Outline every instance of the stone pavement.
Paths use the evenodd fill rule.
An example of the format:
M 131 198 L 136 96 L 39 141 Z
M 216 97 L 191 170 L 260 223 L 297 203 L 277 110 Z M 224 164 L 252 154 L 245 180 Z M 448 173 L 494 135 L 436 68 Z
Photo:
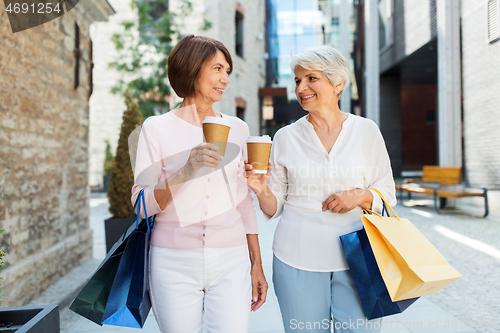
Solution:
M 402 217 L 408 218 L 441 252 L 463 277 L 435 294 L 421 298 L 403 313 L 385 318 L 382 325 L 382 333 L 397 333 L 452 332 L 462 333 L 477 332 L 500 332 L 500 304 L 498 300 L 500 293 L 500 215 L 494 212 L 486 219 L 476 218 L 460 213 L 450 213 L 437 215 L 430 206 L 406 207 L 397 206 L 395 210 Z M 85 282 L 91 275 L 105 255 L 103 220 L 109 216 L 107 199 L 104 194 L 92 194 L 90 202 L 90 221 L 94 234 L 94 259 L 76 269 L 31 304 L 54 303 L 67 304 L 75 293 L 75 287 Z M 273 289 L 271 265 L 272 259 L 271 247 L 276 221 L 263 222 L 261 217 L 259 223 L 260 240 L 264 270 L 270 286 L 267 302 L 256 312 L 251 314 L 249 333 L 273 333 L 284 332 L 279 309 Z M 98 332 L 115 333 L 139 332 L 135 329 L 106 326 L 101 327 L 77 315 L 65 308 L 61 312 L 61 333 L 71 332 L 90 333 Z M 154 333 L 160 332 L 152 313 L 147 320 L 143 331 Z M 410 205 L 417 202 L 411 200 Z

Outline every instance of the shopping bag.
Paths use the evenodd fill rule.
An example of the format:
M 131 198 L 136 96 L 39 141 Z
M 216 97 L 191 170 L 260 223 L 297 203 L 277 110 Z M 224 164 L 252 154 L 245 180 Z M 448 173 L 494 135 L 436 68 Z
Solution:
M 150 233 L 154 223 L 154 216 L 148 219 L 145 204 L 144 196 L 141 191 L 137 213 L 136 229 L 132 232 L 126 245 L 113 282 L 102 320 L 102 324 L 139 328 L 142 328 L 146 320 L 151 307 L 149 295 L 148 261 L 148 257 L 150 242 Z M 147 222 L 139 226 L 139 220 L 141 201 L 143 205 Z
M 453 268 L 442 255 L 409 220 L 397 216 L 389 205 L 385 204 L 393 212 L 395 217 L 383 217 L 379 215 L 362 215 L 361 218 L 380 271 L 392 300 L 397 301 L 418 297 L 434 293 L 462 276 Z M 381 197 L 385 201 L 382 195 L 375 190 Z
M 339 237 L 340 238 L 346 259 L 366 316 L 369 320 L 401 313 L 419 298 L 414 298 L 406 300 L 394 302 L 391 299 L 380 272 L 364 228 Z
M 93 275 L 77 296 L 71 305 L 70 310 L 102 326 L 102 319 L 114 279 L 116 275 L 123 252 L 131 234 L 136 229 L 136 225 L 129 226 L 139 199 L 139 196 L 134 204 L 134 208 L 129 219 L 129 224 L 126 229 L 124 236 L 119 239 L 110 250 Z

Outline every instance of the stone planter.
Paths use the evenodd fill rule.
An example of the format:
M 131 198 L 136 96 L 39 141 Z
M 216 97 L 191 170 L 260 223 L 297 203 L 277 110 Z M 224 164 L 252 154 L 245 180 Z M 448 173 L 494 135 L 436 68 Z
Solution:
M 113 217 L 105 220 L 105 225 L 106 247 L 106 253 L 110 252 L 109 251 L 120 237 L 122 237 L 125 231 L 129 218 L 113 218 Z M 135 222 L 135 218 L 133 218 L 131 224 Z
M 11 308 L 0 308 L 0 333 L 56 333 L 60 332 L 60 326 L 59 309 L 58 305 L 47 305 L 43 306 L 35 306 Z

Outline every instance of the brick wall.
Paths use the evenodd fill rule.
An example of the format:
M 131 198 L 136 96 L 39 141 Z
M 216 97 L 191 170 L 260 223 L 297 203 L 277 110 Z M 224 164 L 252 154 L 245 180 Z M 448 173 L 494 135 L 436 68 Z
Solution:
M 486 186 L 490 188 L 500 189 L 500 93 L 500 60 L 500 41 L 490 44 L 488 43 L 487 10 L 487 0 L 462 0 L 461 14 L 462 18 L 462 73 L 464 128 L 464 142 L 465 180 L 473 186 Z
M 0 238 L 0 242 L 7 253 L 5 259 L 7 268 L 3 273 L 6 279 L 2 283 L 2 292 L 5 296 L 2 307 L 21 306 L 38 296 L 43 290 L 75 267 L 92 257 L 92 232 L 89 227 L 88 188 L 87 170 L 88 166 L 88 106 L 89 84 L 88 79 L 90 42 L 88 28 L 94 16 L 105 15 L 99 10 L 108 8 L 104 1 L 94 0 L 78 6 L 66 15 L 40 26 L 13 34 L 5 11 L 0 11 L 0 174 L 0 227 L 6 231 Z M 75 21 L 79 24 L 81 57 L 80 66 L 80 86 L 74 90 L 74 57 Z M 4 8 L 3 0 L 0 0 L 0 8 Z

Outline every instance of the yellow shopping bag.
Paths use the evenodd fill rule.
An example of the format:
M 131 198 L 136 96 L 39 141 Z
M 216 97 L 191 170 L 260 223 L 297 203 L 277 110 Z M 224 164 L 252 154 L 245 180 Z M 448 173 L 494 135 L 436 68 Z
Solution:
M 377 190 L 372 189 L 380 195 L 386 206 L 393 212 L 396 217 L 383 217 L 377 214 L 361 216 L 362 221 L 382 276 L 393 302 L 414 298 L 434 293 L 462 276 L 451 266 L 443 256 L 420 232 L 409 220 L 398 217 Z

